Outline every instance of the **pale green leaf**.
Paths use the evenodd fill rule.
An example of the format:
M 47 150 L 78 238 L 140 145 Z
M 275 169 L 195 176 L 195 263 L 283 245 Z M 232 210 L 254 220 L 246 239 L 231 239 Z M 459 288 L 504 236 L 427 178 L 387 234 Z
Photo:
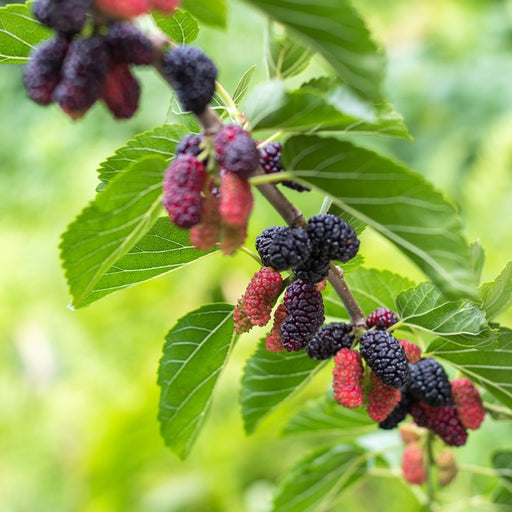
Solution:
M 384 72 L 385 63 L 383 53 L 372 40 L 369 32 L 362 19 L 348 0 L 317 0 L 313 2 L 309 0 L 247 0 L 252 4 L 289 29 L 313 50 L 322 55 L 331 66 L 337 77 L 362 96 L 376 100 L 381 97 L 380 87 Z
M 167 335 L 158 374 L 158 383 L 161 389 L 161 396 L 158 416 L 164 441 L 180 458 L 186 458 L 203 424 L 211 402 L 215 385 L 227 359 L 234 340 L 232 312 L 233 306 L 221 303 L 207 305 L 188 314 L 179 320 Z
M 428 349 L 429 354 L 442 361 L 447 362 L 465 374 L 472 380 L 486 389 L 506 406 L 512 409 L 512 330 L 501 328 L 497 346 L 491 351 L 483 351 L 470 347 L 462 347 L 457 343 L 446 340 L 435 340 Z
M 227 0 L 181 0 L 182 7 L 191 13 L 196 18 L 200 21 L 206 24 L 225 28 L 227 19 Z
M 482 308 L 486 313 L 487 318 L 490 320 L 500 313 L 504 311 L 512 305 L 512 262 L 509 262 L 498 276 L 493 282 L 485 283 L 481 286 L 482 297 L 483 301 Z
M 232 97 L 234 104 L 238 106 L 246 94 L 255 71 L 257 66 L 253 65 L 243 74 L 234 90 Z
M 158 13 L 154 13 L 153 16 L 159 28 L 176 43 L 183 44 L 188 44 L 194 41 L 197 37 L 199 33 L 199 26 L 196 19 L 188 12 L 178 8 L 171 16 L 166 16 Z
M 179 228 L 169 221 L 169 217 L 163 217 L 158 219 L 151 229 L 120 259 L 106 271 L 79 306 L 84 306 L 96 301 L 109 294 L 146 281 L 153 278 L 178 269 L 216 251 L 215 250 L 201 251 L 194 248 L 190 243 L 188 231 Z
M 409 134 L 401 116 L 388 104 L 371 105 L 349 93 L 346 87 L 338 86 L 329 97 L 315 89 L 305 86 L 289 92 L 282 81 L 274 79 L 257 86 L 248 96 L 245 106 L 245 112 L 253 130 L 281 129 L 291 132 L 320 132 L 324 131 L 392 136 L 409 139 Z
M 135 162 L 145 156 L 152 155 L 159 155 L 168 161 L 174 157 L 174 151 L 177 144 L 181 138 L 189 132 L 187 128 L 180 124 L 168 124 L 142 133 L 127 142 L 126 145 L 118 149 L 114 154 L 101 163 L 98 171 L 100 179 L 102 183 L 98 186 L 98 190 L 102 190 L 108 182 L 118 174 L 124 171 Z
M 346 446 L 342 445 L 318 450 L 300 462 L 287 476 L 280 486 L 271 512 L 323 512 L 332 511 L 333 502 L 339 499 L 341 493 L 359 480 L 366 472 L 366 455 L 362 449 L 354 446 Z
M 132 248 L 153 225 L 161 211 L 162 179 L 166 163 L 164 159 L 158 156 L 144 157 L 127 170 L 111 181 L 104 191 L 99 193 L 96 198 L 69 226 L 63 235 L 60 247 L 62 260 L 70 290 L 73 298 L 72 307 L 80 307 L 109 268 Z
M 302 389 L 323 366 L 323 363 L 309 358 L 305 352 L 283 352 L 276 354 L 265 349 L 265 340 L 262 340 L 257 350 L 248 361 L 244 369 L 240 398 L 245 429 L 249 433 L 253 432 L 261 420 L 280 405 L 284 401 L 288 399 Z
M 22 63 L 27 61 L 30 53 L 40 42 L 52 36 L 53 32 L 49 29 L 41 25 L 33 16 L 31 10 L 30 3 L 23 4 L 11 4 L 4 7 L 0 7 L 0 63 Z
M 336 139 L 300 135 L 288 139 L 283 150 L 283 164 L 302 183 L 320 191 L 349 213 L 362 220 L 391 241 L 427 274 L 446 295 L 453 298 L 464 296 L 476 297 L 476 278 L 469 248 L 462 235 L 461 221 L 455 208 L 420 175 L 409 170 L 402 165 L 373 152 Z

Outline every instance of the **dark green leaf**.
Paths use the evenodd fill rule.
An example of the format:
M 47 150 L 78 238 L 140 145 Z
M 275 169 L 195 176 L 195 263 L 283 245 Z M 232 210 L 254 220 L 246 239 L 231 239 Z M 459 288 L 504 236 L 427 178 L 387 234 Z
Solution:
M 413 282 L 406 278 L 388 271 L 372 269 L 359 268 L 347 274 L 345 277 L 351 291 L 367 316 L 378 307 L 384 307 L 396 311 L 396 296 L 401 292 L 413 286 Z M 343 318 L 349 318 L 340 299 L 333 289 L 329 287 L 327 292 L 324 296 L 324 302 L 327 316 Z
M 165 442 L 180 458 L 186 458 L 202 426 L 210 405 L 215 384 L 225 364 L 234 340 L 232 315 L 233 306 L 221 303 L 207 305 L 188 314 L 179 320 L 167 335 L 158 375 L 158 383 L 161 389 L 161 397 L 158 417 L 161 425 L 161 432 Z
M 146 235 L 142 238 L 119 260 L 108 270 L 104 274 L 80 304 L 81 307 L 96 301 L 109 294 L 140 283 L 161 275 L 178 269 L 194 261 L 214 252 L 214 250 L 202 251 L 197 250 L 190 244 L 188 231 L 179 228 L 172 224 L 166 216 L 158 219 Z
M 332 509 L 333 502 L 339 498 L 340 494 L 360 479 L 366 472 L 366 455 L 362 449 L 352 446 L 337 446 L 329 448 L 325 448 L 317 451 L 300 462 L 287 476 L 280 486 L 271 512 L 324 512 Z
M 483 351 L 469 347 L 462 347 L 457 343 L 446 340 L 435 340 L 428 349 L 429 353 L 439 359 L 448 362 L 486 389 L 506 406 L 512 409 L 512 330 L 501 328 L 497 345 L 493 351 Z
M 498 506 L 497 510 L 512 512 L 512 491 L 508 488 L 504 486 L 499 486 L 493 493 L 492 498 L 492 502 Z
M 139 241 L 155 222 L 161 211 L 162 178 L 166 163 L 162 157 L 152 156 L 140 160 L 109 183 L 105 190 L 97 195 L 96 199 L 71 223 L 62 237 L 61 256 L 70 290 L 73 297 L 72 306 L 79 308 L 106 272 Z
M 42 25 L 33 18 L 30 6 L 30 2 L 26 4 L 11 4 L 4 7 L 0 7 L 0 63 L 21 63 L 26 62 L 31 51 L 37 44 L 51 36 L 53 32 Z
M 512 491 L 512 451 L 508 450 L 502 450 L 494 453 L 492 459 L 492 465 L 496 470 L 498 474 L 510 488 Z
M 119 173 L 124 171 L 135 162 L 145 156 L 152 155 L 159 155 L 166 159 L 167 161 L 174 157 L 175 146 L 183 136 L 190 132 L 185 126 L 178 124 L 171 124 L 155 128 L 149 131 L 143 132 L 127 142 L 126 145 L 120 148 L 110 157 L 100 164 L 98 171 L 101 182 L 97 189 L 102 190 L 109 181 Z
M 182 0 L 182 7 L 187 10 L 200 21 L 206 24 L 225 28 L 227 19 L 227 5 L 226 0 Z
M 327 61 L 340 79 L 360 95 L 376 101 L 381 96 L 380 87 L 384 72 L 385 63 L 383 53 L 372 40 L 364 22 L 348 0 L 317 0 L 313 2 L 290 0 L 247 0 L 252 4 L 289 29 L 300 38 L 312 49 L 318 51 Z
M 159 28 L 174 41 L 181 44 L 188 44 L 194 41 L 197 37 L 199 33 L 199 26 L 196 19 L 188 12 L 179 8 L 170 16 L 165 16 L 156 12 L 153 15 Z
M 312 55 L 307 48 L 300 44 L 291 37 L 285 31 L 279 30 L 280 27 L 270 23 L 267 38 L 266 58 L 269 76 L 272 78 L 286 78 L 294 76 L 306 69 L 310 62 Z
M 251 80 L 254 73 L 256 69 L 256 65 L 254 65 L 248 69 L 241 78 L 238 83 L 232 96 L 234 103 L 238 106 L 246 94 Z
M 359 218 L 390 240 L 424 271 L 447 296 L 455 298 L 462 296 L 476 296 L 476 278 L 469 248 L 461 233 L 461 222 L 454 207 L 420 175 L 395 162 L 370 151 L 336 139 L 302 135 L 289 138 L 283 149 L 283 161 L 286 169 L 302 182 L 324 193 L 343 209 Z
M 261 420 L 280 405 L 284 401 L 292 396 L 308 383 L 312 378 L 324 365 L 320 362 L 309 358 L 305 352 L 294 352 L 290 353 L 284 352 L 277 354 L 267 351 L 265 347 L 265 342 L 263 339 L 257 350 L 248 361 L 244 369 L 240 398 L 245 429 L 249 433 L 253 432 Z
M 330 97 L 313 89 L 304 86 L 294 91 L 287 91 L 283 82 L 279 80 L 271 80 L 260 85 L 251 92 L 246 101 L 245 112 L 254 130 L 281 129 L 292 132 L 331 131 L 340 131 L 348 133 L 360 133 L 392 136 L 410 139 L 409 134 L 401 116 L 397 114 L 389 104 L 382 104 L 374 106 L 361 100 L 350 94 L 346 87 L 339 86 Z
M 469 347 L 483 349 L 489 349 L 494 347 L 497 335 L 496 331 L 492 330 L 487 323 L 484 312 L 473 303 L 466 300 L 448 301 L 432 283 L 425 282 L 400 294 L 397 298 L 397 314 L 404 324 L 435 334 L 453 342 L 461 347 Z
M 324 435 L 334 435 L 339 440 L 347 438 L 351 440 L 358 436 L 375 431 L 376 426 L 374 421 L 370 419 L 366 411 L 362 409 L 350 409 L 340 406 L 333 398 L 330 392 L 327 398 L 323 398 L 307 404 L 304 409 L 291 419 L 283 431 L 283 435 L 311 434 Z
M 487 318 L 490 320 L 500 313 L 504 311 L 512 305 L 512 262 L 509 262 L 498 276 L 493 282 L 485 283 L 481 286 L 482 297 L 483 301 L 482 308 L 486 313 Z

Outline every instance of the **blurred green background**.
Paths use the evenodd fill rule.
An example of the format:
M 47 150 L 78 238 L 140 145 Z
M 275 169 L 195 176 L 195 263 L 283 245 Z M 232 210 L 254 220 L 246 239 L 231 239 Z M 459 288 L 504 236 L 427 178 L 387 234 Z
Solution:
M 166 121 L 170 94 L 165 84 L 150 70 L 137 71 L 144 88 L 140 110 L 131 121 L 115 123 L 99 104 L 81 122 L 73 123 L 54 107 L 42 108 L 24 99 L 20 65 L 0 65 L 0 239 L 0 512 L 108 512 L 265 512 L 281 475 L 316 445 L 312 439 L 279 439 L 279 434 L 288 417 L 306 400 L 323 394 L 328 385 L 328 372 L 315 380 L 305 391 L 263 423 L 254 436 L 244 435 L 237 401 L 241 370 L 263 330 L 241 338 L 222 377 L 207 424 L 190 458 L 182 463 L 164 447 L 158 432 L 156 372 L 165 334 L 179 317 L 209 301 L 236 301 L 257 266 L 242 253 L 231 258 L 215 255 L 176 272 L 112 296 L 75 313 L 65 307 L 70 302 L 58 254 L 59 235 L 95 194 L 97 165 L 132 136 Z M 492 280 L 511 257 L 512 175 L 512 0 L 441 0 L 359 0 L 354 3 L 363 11 L 376 37 L 387 49 L 389 67 L 386 88 L 391 101 L 403 115 L 416 141 L 412 143 L 368 138 L 363 142 L 401 159 L 433 181 L 461 206 L 468 240 L 480 239 L 488 255 L 482 280 Z M 263 55 L 263 19 L 239 0 L 232 0 L 227 33 L 203 27 L 197 42 L 218 64 L 221 82 L 231 91 L 246 68 L 258 65 L 253 85 L 265 78 Z M 399 479 L 367 479 L 345 494 L 339 510 L 365 510 L 378 504 L 380 511 L 417 511 L 415 494 Z M 471 433 L 467 446 L 456 451 L 461 462 L 486 466 L 493 449 L 509 447 L 512 429 L 508 423 L 487 419 L 481 431 Z M 361 244 L 367 265 L 397 271 L 417 280 L 424 279 L 413 266 L 378 236 L 366 231 Z M 447 493 L 460 503 L 447 505 L 446 510 L 493 510 L 472 496 L 492 491 L 496 480 L 461 474 Z M 257 213 L 252 218 L 249 244 L 264 227 L 280 222 L 258 196 Z M 290 192 L 289 196 L 308 213 L 317 212 L 322 198 Z M 512 315 L 500 318 L 511 326 Z

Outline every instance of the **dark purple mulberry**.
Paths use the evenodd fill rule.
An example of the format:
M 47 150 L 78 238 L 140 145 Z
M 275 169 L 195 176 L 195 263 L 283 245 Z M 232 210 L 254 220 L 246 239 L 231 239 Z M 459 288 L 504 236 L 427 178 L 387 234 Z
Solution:
M 26 91 L 30 99 L 41 105 L 47 105 L 51 103 L 54 91 L 61 79 L 61 70 L 69 45 L 68 41 L 65 38 L 59 37 L 44 42 L 37 46 L 31 55 L 31 57 L 24 69 L 23 80 Z
M 303 349 L 322 324 L 324 320 L 324 308 L 321 294 L 313 285 L 297 280 L 292 283 L 287 289 L 284 296 L 284 304 L 288 312 L 288 316 L 281 326 L 281 338 L 283 346 L 287 351 L 295 351 Z
M 99 36 L 93 36 L 86 39 L 78 39 L 71 43 L 62 67 L 62 79 L 54 93 L 54 99 L 60 106 L 64 112 L 74 119 L 80 118 L 95 102 L 100 96 L 104 87 L 109 66 L 109 53 L 103 37 Z
M 310 358 L 319 360 L 328 359 L 334 356 L 337 352 L 343 348 L 350 349 L 354 340 L 354 335 L 352 334 L 352 325 L 344 323 L 330 323 L 321 328 L 308 343 L 306 347 L 306 351 Z
M 282 160 L 281 156 L 283 144 L 279 142 L 272 142 L 267 144 L 259 149 L 259 155 L 260 165 L 266 174 L 270 174 L 284 171 L 283 170 Z M 300 192 L 311 190 L 309 188 L 288 180 L 280 181 L 280 183 L 287 187 Z
M 247 132 L 237 125 L 227 125 L 217 135 L 214 142 L 217 160 L 219 164 L 228 171 L 236 174 L 244 179 L 249 177 L 257 168 L 259 159 L 257 147 L 255 143 Z
M 405 388 L 402 388 L 402 396 L 400 401 L 396 405 L 389 415 L 383 420 L 379 424 L 379 428 L 386 430 L 390 430 L 395 428 L 406 418 L 411 400 L 411 399 Z
M 387 329 L 398 322 L 398 318 L 394 312 L 388 309 L 384 308 L 378 308 L 367 317 L 366 324 L 368 328 L 375 326 L 376 329 L 383 330 Z
M 151 65 L 155 56 L 154 48 L 150 40 L 139 30 L 132 24 L 128 22 L 119 22 L 112 24 L 105 37 L 112 57 L 115 61 L 138 65 Z
M 69 36 L 79 33 L 85 24 L 87 11 L 90 4 L 90 0 L 36 0 L 33 5 L 33 11 L 34 15 L 39 22 L 61 34 Z
M 201 144 L 204 138 L 199 134 L 190 133 L 183 137 L 177 145 L 175 152 L 176 156 L 184 153 L 193 155 L 197 157 L 202 153 Z
M 396 388 L 400 388 L 406 384 L 409 374 L 408 362 L 403 348 L 396 339 L 388 331 L 367 331 L 360 337 L 360 350 L 361 354 L 366 361 L 368 365 L 375 373 L 380 380 L 389 386 Z
M 319 248 L 322 248 L 322 252 L 331 259 L 343 262 L 347 262 L 356 256 L 359 248 L 359 241 L 355 232 L 343 219 L 331 214 L 320 214 L 310 218 L 308 221 L 307 231 L 314 245 Z
M 267 228 L 258 235 L 256 239 L 255 246 L 258 253 L 263 262 L 266 261 L 269 252 L 269 248 L 275 235 L 286 228 L 282 226 L 273 226 L 268 228 Z
M 409 364 L 409 390 L 412 396 L 417 400 L 424 402 L 433 407 L 439 407 L 448 405 L 452 402 L 451 385 L 444 369 L 435 359 L 429 358 L 424 358 L 414 364 Z
M 163 55 L 163 70 L 166 77 L 175 91 L 182 106 L 186 111 L 190 111 L 198 115 L 202 113 L 211 101 L 215 92 L 215 83 L 217 76 L 217 69 L 213 63 L 200 49 L 189 46 L 182 46 L 171 49 Z
M 258 251 L 264 265 L 272 267 L 280 271 L 292 268 L 308 259 L 312 249 L 312 245 L 305 230 L 298 228 L 283 227 L 272 232 L 269 242 L 265 244 L 264 251 Z M 258 239 L 257 244 L 261 250 L 262 243 L 258 244 Z
M 315 284 L 322 281 L 328 276 L 330 265 L 330 259 L 326 255 L 322 253 L 322 250 L 314 246 L 310 256 L 303 264 L 293 269 L 295 275 L 300 279 L 311 284 Z
M 206 182 L 206 172 L 202 163 L 197 160 L 193 155 L 187 154 L 181 154 L 169 167 L 166 172 L 164 180 L 164 192 L 163 205 L 169 213 L 170 220 L 179 227 L 185 228 L 189 228 L 199 223 L 201 214 L 202 200 L 201 194 Z

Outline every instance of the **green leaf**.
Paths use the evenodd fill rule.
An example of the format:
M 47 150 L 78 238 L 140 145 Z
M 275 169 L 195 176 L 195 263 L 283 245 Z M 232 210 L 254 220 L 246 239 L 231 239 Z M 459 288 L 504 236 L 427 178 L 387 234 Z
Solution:
M 375 100 L 381 98 L 380 87 L 384 73 L 385 63 L 383 53 L 372 40 L 369 32 L 362 19 L 348 0 L 318 0 L 314 2 L 303 0 L 248 0 L 252 4 L 289 29 L 306 43 L 309 47 L 322 55 L 332 67 L 337 77 L 362 96 Z
M 362 220 L 391 241 L 425 272 L 446 295 L 453 298 L 464 296 L 476 297 L 476 278 L 469 248 L 463 237 L 460 219 L 453 205 L 445 200 L 422 176 L 389 159 L 383 157 L 373 152 L 336 139 L 302 135 L 289 138 L 283 147 L 283 164 L 302 183 L 321 191 L 349 213 Z
M 27 61 L 30 53 L 34 47 L 42 41 L 50 37 L 54 33 L 49 29 L 42 26 L 38 21 L 33 18 L 31 10 L 30 3 L 23 4 L 11 4 L 0 8 L 0 63 L 23 63 Z
M 187 128 L 180 124 L 171 124 L 155 128 L 149 131 L 143 132 L 127 142 L 126 145 L 116 150 L 115 154 L 108 158 L 100 164 L 98 171 L 100 179 L 102 183 L 98 186 L 98 190 L 103 190 L 106 184 L 117 175 L 125 170 L 131 165 L 143 157 L 150 155 L 159 155 L 167 160 L 167 161 L 174 157 L 174 151 L 177 144 L 181 138 L 189 132 Z
M 234 90 L 232 97 L 234 103 L 238 106 L 246 94 L 251 80 L 253 76 L 256 69 L 256 65 L 253 65 L 243 74 Z
M 501 328 L 497 345 L 493 351 L 483 351 L 469 347 L 462 347 L 457 343 L 446 340 L 435 340 L 428 349 L 429 354 L 449 363 L 486 389 L 506 406 L 512 409 L 512 330 Z
M 197 250 L 190 244 L 188 231 L 179 228 L 170 222 L 168 217 L 163 217 L 158 219 L 151 229 L 121 258 L 117 261 L 106 271 L 86 297 L 78 305 L 82 307 L 96 301 L 109 294 L 146 281 L 161 275 L 178 269 L 215 251 L 214 249 L 203 251 Z
M 315 434 L 318 435 L 334 435 L 339 440 L 347 438 L 351 440 L 358 436 L 375 431 L 375 422 L 371 420 L 366 411 L 362 409 L 350 409 L 340 406 L 333 398 L 330 392 L 327 398 L 322 398 L 307 404 L 302 411 L 292 418 L 283 430 L 283 435 Z
M 312 55 L 307 48 L 297 42 L 284 31 L 279 30 L 280 27 L 270 23 L 267 37 L 266 58 L 268 73 L 271 78 L 288 78 L 299 74 L 307 68 L 311 60 Z
M 484 249 L 478 241 L 475 241 L 470 244 L 471 257 L 472 259 L 475 276 L 477 276 L 477 282 L 480 282 L 482 272 L 485 261 L 485 253 Z
M 275 409 L 283 402 L 295 394 L 307 384 L 324 365 L 323 363 L 309 358 L 305 352 L 284 352 L 276 354 L 265 350 L 265 340 L 262 340 L 257 350 L 247 362 L 243 374 L 240 398 L 245 429 L 247 433 L 252 433 L 263 418 Z
M 104 191 L 98 194 L 96 198 L 69 226 L 62 237 L 61 247 L 61 257 L 69 286 L 73 298 L 72 307 L 80 307 L 108 269 L 134 246 L 156 221 L 161 209 L 162 183 L 163 172 L 166 166 L 165 160 L 159 156 L 145 157 L 131 166 L 128 170 L 111 181 Z
M 276 79 L 259 84 L 246 99 L 245 112 L 253 130 L 275 130 L 280 129 L 292 132 L 333 131 L 391 136 L 411 139 L 401 117 L 388 103 L 382 103 L 377 106 L 367 103 L 351 94 L 346 87 L 339 86 L 329 96 L 305 85 L 295 91 L 287 91 L 283 82 Z
M 182 0 L 182 7 L 191 13 L 196 18 L 200 21 L 206 24 L 225 28 L 227 20 L 227 4 L 226 0 Z
M 158 383 L 161 388 L 161 395 L 158 418 L 160 422 L 162 436 L 166 444 L 182 459 L 187 456 L 202 426 L 212 400 L 214 387 L 227 359 L 234 341 L 232 313 L 234 309 L 232 305 L 219 303 L 207 305 L 188 314 L 179 320 L 167 335 L 158 375 Z
M 496 510 L 507 511 L 509 512 L 512 511 L 512 490 L 504 486 L 499 486 L 501 487 L 496 488 L 492 495 L 492 502 L 497 505 Z
M 512 262 L 509 262 L 498 276 L 493 282 L 485 283 L 481 286 L 482 298 L 483 299 L 482 308 L 486 313 L 487 318 L 491 320 L 500 313 L 504 311 L 512 305 Z
M 360 479 L 366 472 L 366 460 L 367 456 L 361 448 L 342 445 L 318 450 L 300 462 L 287 476 L 280 486 L 271 512 L 324 512 L 332 509 L 333 502 L 339 498 L 340 494 Z
M 504 481 L 507 486 L 512 490 L 512 450 L 502 450 L 494 453 L 492 459 L 492 464 L 494 468 L 498 473 L 498 474 Z
M 349 273 L 345 277 L 346 281 L 355 297 L 362 309 L 367 315 L 379 307 L 383 307 L 396 311 L 396 298 L 399 293 L 410 288 L 414 284 L 409 279 L 385 270 L 360 268 Z M 341 318 L 349 318 L 339 297 L 330 285 L 327 292 L 324 296 L 324 302 L 326 315 Z
M 484 312 L 473 303 L 467 300 L 449 301 L 441 295 L 440 291 L 430 282 L 425 282 L 400 294 L 397 298 L 397 313 L 403 324 L 438 335 L 453 342 L 461 347 L 470 347 L 484 349 L 490 349 L 495 346 L 497 332 L 488 326 Z
M 197 37 L 199 33 L 199 26 L 197 20 L 188 12 L 178 8 L 171 16 L 167 16 L 157 13 L 153 13 L 153 16 L 159 28 L 176 43 L 183 44 L 188 44 L 194 41 Z

